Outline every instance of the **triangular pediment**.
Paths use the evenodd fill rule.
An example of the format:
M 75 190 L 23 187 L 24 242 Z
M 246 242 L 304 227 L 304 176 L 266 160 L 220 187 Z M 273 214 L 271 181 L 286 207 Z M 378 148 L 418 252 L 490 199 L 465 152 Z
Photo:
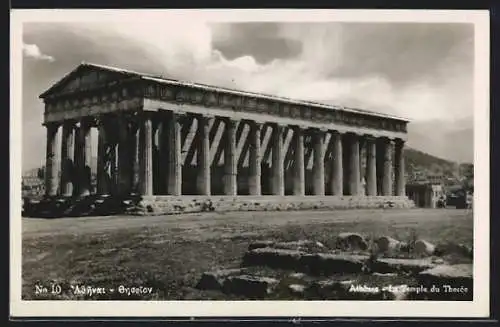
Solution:
M 105 67 L 92 64 L 82 63 L 80 65 L 57 82 L 46 91 L 40 95 L 40 98 L 45 98 L 59 94 L 63 94 L 80 90 L 86 90 L 98 85 L 102 85 L 114 81 L 136 75 L 132 72 L 109 69 Z

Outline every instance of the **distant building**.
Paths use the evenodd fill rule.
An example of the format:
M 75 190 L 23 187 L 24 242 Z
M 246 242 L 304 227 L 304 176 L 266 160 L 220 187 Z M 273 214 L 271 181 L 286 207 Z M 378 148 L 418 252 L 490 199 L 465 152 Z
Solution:
M 406 193 L 409 198 L 414 201 L 416 207 L 431 208 L 437 208 L 445 202 L 446 198 L 445 191 L 443 185 L 439 184 L 426 182 L 422 183 L 414 183 L 406 185 Z
M 22 177 L 22 192 L 23 196 L 36 196 L 43 195 L 45 191 L 43 180 L 40 179 L 36 176 L 31 175 L 27 175 Z
M 427 177 L 427 181 L 431 184 L 439 184 L 443 183 L 446 179 L 446 177 L 442 174 L 428 174 Z

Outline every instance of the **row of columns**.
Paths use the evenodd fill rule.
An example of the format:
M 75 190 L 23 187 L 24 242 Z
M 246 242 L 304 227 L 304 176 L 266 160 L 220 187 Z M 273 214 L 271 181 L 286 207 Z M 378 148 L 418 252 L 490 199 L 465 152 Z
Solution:
M 342 134 L 337 131 L 330 131 L 332 135 L 332 160 L 325 163 L 325 136 L 328 131 L 298 126 L 293 126 L 294 138 L 291 144 L 294 148 L 293 195 L 305 196 L 305 175 L 304 134 L 311 131 L 314 157 L 313 162 L 313 195 L 325 195 L 325 185 L 330 185 L 329 193 L 336 195 L 361 195 L 360 140 L 366 145 L 366 195 L 371 196 L 379 195 L 389 196 L 395 194 L 401 196 L 405 195 L 403 141 L 395 142 L 387 138 L 377 139 L 370 136 L 362 136 L 352 133 Z M 118 163 L 111 159 L 112 171 L 117 170 L 117 179 L 118 189 L 130 191 L 132 184 L 137 183 L 139 192 L 144 195 L 153 195 L 153 117 L 144 113 L 140 118 L 136 129 L 125 128 L 127 124 L 119 119 L 111 127 L 120 130 L 117 134 L 118 154 Z M 87 121 L 83 120 L 77 124 L 64 122 L 61 149 L 61 194 L 66 195 L 76 194 L 85 195 L 90 192 L 90 162 L 91 158 L 90 125 Z M 182 195 L 182 148 L 180 115 L 169 111 L 168 117 L 158 122 L 160 156 L 163 182 L 169 195 Z M 209 116 L 197 115 L 199 140 L 196 144 L 198 175 L 192 177 L 196 179 L 197 194 L 204 195 L 211 195 L 210 142 Z M 237 174 L 238 160 L 236 152 L 236 131 L 237 121 L 227 117 L 222 141 L 224 148 L 224 162 L 223 187 L 225 195 L 237 195 Z M 271 191 L 273 195 L 285 195 L 284 150 L 284 137 L 285 126 L 274 124 L 270 141 L 272 150 L 271 165 L 272 174 Z M 261 123 L 249 121 L 249 171 L 248 182 L 250 195 L 261 195 Z M 60 127 L 54 124 L 47 124 L 46 193 L 54 196 L 57 192 L 58 168 L 54 161 L 56 150 L 55 139 Z M 104 194 L 109 192 L 106 170 L 110 128 L 101 122 L 98 126 L 98 150 L 97 193 Z M 331 165 L 331 181 L 325 184 L 325 165 Z M 139 172 L 137 181 L 131 180 L 135 178 L 133 171 L 136 164 Z M 395 193 L 392 186 L 393 167 L 395 167 Z M 69 176 L 72 169 L 77 179 L 70 180 Z M 377 151 L 382 151 L 381 162 L 377 160 Z M 395 150 L 395 163 L 392 162 L 392 150 Z M 346 168 L 348 181 L 344 182 L 344 172 Z M 72 153 L 74 157 L 74 166 L 70 165 Z M 74 149 L 72 142 L 74 133 Z
M 46 124 L 47 132 L 46 166 L 45 177 L 45 186 L 47 195 L 56 195 L 59 186 L 61 195 L 69 196 L 75 194 L 82 195 L 86 195 L 90 194 L 91 180 L 91 152 L 90 131 L 91 125 L 84 121 L 77 123 L 73 123 L 66 122 L 62 124 L 61 156 L 60 167 L 58 167 L 55 160 L 57 151 L 56 146 L 56 139 L 61 127 L 56 124 Z M 60 179 L 60 183 L 58 183 L 59 171 L 61 172 Z

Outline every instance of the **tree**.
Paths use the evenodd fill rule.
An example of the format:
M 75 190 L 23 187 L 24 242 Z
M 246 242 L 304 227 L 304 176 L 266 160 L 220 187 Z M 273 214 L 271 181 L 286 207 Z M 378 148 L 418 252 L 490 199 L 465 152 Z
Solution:
M 462 175 L 467 179 L 473 179 L 474 177 L 474 168 L 473 164 L 463 164 L 462 167 Z

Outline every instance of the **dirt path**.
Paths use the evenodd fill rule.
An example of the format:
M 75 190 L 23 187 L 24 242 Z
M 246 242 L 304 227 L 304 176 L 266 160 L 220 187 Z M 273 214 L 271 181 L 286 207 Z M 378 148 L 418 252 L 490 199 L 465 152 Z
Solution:
M 378 209 L 374 210 L 349 210 L 327 211 L 298 211 L 276 212 L 242 212 L 220 213 L 204 213 L 163 216 L 150 216 L 146 217 L 126 216 L 91 217 L 51 219 L 22 218 L 23 238 L 37 237 L 61 234 L 71 234 L 76 235 L 142 228 L 173 228 L 186 231 L 206 228 L 211 226 L 238 225 L 275 226 L 287 225 L 291 224 L 296 225 L 316 223 L 349 222 L 363 222 L 376 221 L 389 223 L 393 221 L 399 225 L 406 224 L 410 227 L 416 224 L 420 224 L 426 221 L 432 222 L 439 221 L 443 222 L 458 218 L 472 217 L 472 213 L 467 210 L 445 209 L 421 209 L 405 210 L 391 209 L 387 210 Z

